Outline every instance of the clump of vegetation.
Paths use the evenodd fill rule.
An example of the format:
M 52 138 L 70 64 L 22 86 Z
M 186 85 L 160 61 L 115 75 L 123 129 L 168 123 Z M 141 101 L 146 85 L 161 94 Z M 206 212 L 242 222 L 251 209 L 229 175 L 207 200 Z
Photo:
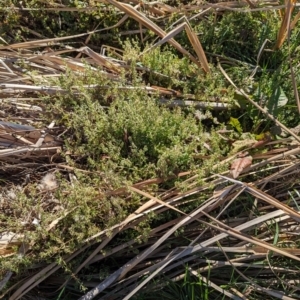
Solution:
M 90 170 L 94 170 L 120 176 L 125 180 L 134 182 L 151 177 L 161 177 L 165 178 L 176 175 L 180 171 L 194 170 L 200 166 L 204 168 L 209 164 L 209 160 L 197 160 L 196 157 L 211 155 L 211 162 L 226 152 L 226 145 L 222 144 L 219 136 L 212 129 L 209 134 L 205 132 L 205 127 L 196 119 L 194 110 L 175 108 L 171 110 L 164 106 L 159 104 L 158 95 L 148 95 L 142 84 L 135 84 L 135 89 L 126 89 L 122 83 L 107 83 L 108 87 L 97 92 L 85 90 L 83 94 L 77 96 L 69 95 L 59 98 L 49 107 L 51 112 L 59 113 L 63 125 L 70 130 L 66 143 L 73 156 L 74 165 L 79 166 L 83 165 Z M 79 86 L 79 77 L 70 74 L 69 80 Z M 114 99 L 109 106 L 103 106 L 103 103 L 108 103 L 109 99 Z M 204 147 L 204 143 L 211 144 L 211 149 Z M 73 84 L 64 81 L 62 87 Z M 99 75 L 95 81 L 104 82 Z

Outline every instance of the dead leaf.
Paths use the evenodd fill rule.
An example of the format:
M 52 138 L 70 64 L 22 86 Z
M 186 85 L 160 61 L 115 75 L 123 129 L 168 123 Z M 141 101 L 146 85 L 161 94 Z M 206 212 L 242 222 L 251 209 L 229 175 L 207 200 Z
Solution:
M 246 168 L 252 164 L 252 160 L 253 160 L 252 156 L 246 156 L 244 157 L 236 158 L 233 162 L 231 166 L 231 170 L 230 173 L 232 174 L 233 178 L 237 178 L 242 171 Z

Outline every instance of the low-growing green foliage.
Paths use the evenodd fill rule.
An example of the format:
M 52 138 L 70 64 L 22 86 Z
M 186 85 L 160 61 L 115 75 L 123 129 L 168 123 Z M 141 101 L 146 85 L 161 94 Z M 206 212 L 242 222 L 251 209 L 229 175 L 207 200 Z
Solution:
M 162 289 L 157 291 L 150 292 L 142 292 L 137 296 L 132 299 L 137 300 L 147 300 L 156 299 L 160 298 L 168 300 L 174 299 L 183 300 L 199 300 L 220 299 L 225 299 L 223 295 L 218 295 L 214 293 L 213 289 L 208 286 L 200 277 L 192 276 L 188 266 L 186 266 L 184 275 L 180 281 L 174 282 L 167 278 L 161 278 L 160 281 L 164 283 Z
M 38 191 L 36 186 L 29 184 L 24 192 L 18 194 L 13 208 L 15 215 L 11 219 L 10 229 L 16 232 L 22 232 L 24 228 L 20 223 L 19 214 L 38 217 L 40 223 L 36 226 L 29 225 L 25 235 L 31 246 L 32 251 L 26 256 L 26 260 L 9 259 L 1 262 L 3 268 L 22 273 L 30 264 L 42 261 L 51 261 L 57 258 L 58 252 L 60 258 L 75 251 L 91 236 L 120 222 L 141 205 L 141 197 L 133 195 L 129 202 L 117 196 L 105 197 L 101 190 L 110 190 L 152 177 L 174 177 L 173 182 L 177 181 L 180 187 L 180 179 L 175 177 L 181 171 L 191 171 L 200 175 L 199 179 L 211 173 L 211 167 L 215 165 L 216 159 L 226 153 L 227 147 L 213 129 L 208 134 L 204 125 L 195 118 L 194 110 L 175 108 L 171 110 L 159 104 L 159 95 L 150 95 L 144 90 L 145 85 L 139 81 L 138 75 L 133 73 L 131 80 L 136 83 L 134 89 L 125 89 L 125 82 L 110 82 L 100 74 L 87 69 L 85 74 L 75 74 L 71 72 L 57 80 L 57 84 L 68 92 L 56 98 L 47 99 L 47 116 L 51 121 L 54 117 L 66 130 L 64 150 L 68 165 L 91 172 L 87 174 L 76 172 L 77 180 L 71 189 L 66 177 L 57 175 L 60 185 L 54 195 L 55 203 L 59 208 L 53 213 L 54 204 L 45 207 L 46 195 Z M 171 220 L 174 216 L 168 212 L 157 217 L 153 214 L 136 226 L 135 230 L 123 237 L 123 241 L 138 238 L 137 242 L 141 243 L 147 240 L 151 224 Z M 182 208 L 188 211 L 197 205 L 202 199 Z M 67 275 L 72 268 L 67 263 L 62 263 Z M 93 84 L 99 84 L 97 91 L 88 88 Z M 51 226 L 55 220 L 59 220 L 55 226 Z M 204 142 L 211 148 L 204 147 Z M 158 186 L 153 186 L 154 192 Z
M 59 81 L 62 88 L 71 88 L 75 83 L 82 93 L 78 95 L 68 94 L 57 99 L 50 107 L 49 113 L 58 114 L 61 121 L 71 133 L 66 141 L 67 147 L 71 152 L 74 163 L 78 166 L 84 163 L 89 169 L 121 176 L 124 180 L 135 181 L 151 177 L 165 177 L 176 175 L 179 171 L 194 170 L 204 164 L 196 159 L 196 155 L 211 156 L 212 163 L 215 157 L 223 154 L 226 149 L 222 144 L 217 134 L 212 130 L 209 134 L 205 133 L 205 128 L 195 117 L 192 110 L 183 110 L 179 108 L 169 109 L 160 105 L 158 101 L 159 95 L 148 95 L 143 84 L 136 82 L 134 89 L 126 89 L 121 82 L 115 83 L 107 82 L 97 74 L 97 79 L 93 78 L 91 84 L 98 81 L 99 87 L 98 94 L 81 86 L 81 78 L 84 82 L 89 77 L 88 73 L 81 76 L 72 75 Z M 204 147 L 204 143 L 211 144 L 211 151 Z M 105 107 L 102 103 L 108 103 L 109 99 L 113 99 L 112 103 Z M 209 160 L 205 160 L 204 166 L 209 164 Z M 102 88 L 104 83 L 108 88 Z M 132 81 L 138 81 L 134 77 Z
M 118 13 L 113 7 L 109 7 L 98 1 L 68 1 L 66 7 L 74 9 L 69 11 L 59 10 L 48 10 L 48 8 L 52 8 L 56 6 L 55 1 L 42 2 L 38 0 L 27 1 L 21 3 L 16 0 L 3 0 L 0 5 L 6 9 L 2 15 L 4 27 L 0 27 L 0 33 L 8 43 L 14 43 L 22 41 L 22 38 L 52 37 L 59 37 L 78 34 L 78 33 L 90 31 L 100 26 L 105 27 L 110 27 L 114 25 L 119 21 L 120 17 Z M 120 45 L 119 36 L 120 27 L 111 28 L 111 34 L 104 36 L 97 33 L 91 37 L 91 41 L 96 45 L 100 47 L 102 42 L 108 42 L 111 44 Z M 124 29 L 133 25 L 131 19 L 124 23 Z M 79 44 L 77 39 L 67 43 L 74 45 Z M 85 38 L 84 36 L 79 43 L 84 42 Z M 15 7 L 20 10 L 12 9 Z

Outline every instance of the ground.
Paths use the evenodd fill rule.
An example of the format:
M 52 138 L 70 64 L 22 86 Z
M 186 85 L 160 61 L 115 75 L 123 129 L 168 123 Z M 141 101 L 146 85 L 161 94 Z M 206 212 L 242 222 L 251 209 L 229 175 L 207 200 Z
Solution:
M 283 3 L 272 1 L 160 1 L 156 2 L 134 1 L 26 1 L 5 0 L 0 10 L 0 69 L 1 123 L 0 142 L 1 174 L 0 213 L 0 289 L 3 297 L 9 299 L 32 299 L 37 294 L 43 299 L 158 299 L 223 299 L 298 298 L 299 243 L 297 229 L 299 225 L 299 139 L 297 128 L 299 121 L 299 43 L 298 8 L 292 0 Z

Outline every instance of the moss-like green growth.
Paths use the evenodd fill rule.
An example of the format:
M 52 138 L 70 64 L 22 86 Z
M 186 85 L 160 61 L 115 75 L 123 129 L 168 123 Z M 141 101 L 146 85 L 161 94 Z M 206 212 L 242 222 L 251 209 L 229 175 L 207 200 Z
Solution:
M 122 82 L 113 83 L 105 81 L 100 74 L 93 76 L 98 76 L 98 95 L 83 86 L 79 75 L 70 75 L 67 81 L 59 81 L 65 87 L 69 87 L 75 84 L 83 93 L 76 96 L 69 95 L 58 98 L 51 108 L 51 113 L 60 114 L 60 120 L 69 130 L 67 141 L 67 146 L 71 151 L 73 160 L 77 165 L 84 164 L 88 169 L 108 173 L 117 174 L 126 180 L 135 181 L 152 177 L 166 177 L 174 175 L 180 171 L 195 169 L 201 166 L 201 162 L 194 159 L 196 157 L 214 154 L 221 155 L 223 150 L 220 149 L 221 143 L 218 136 L 212 131 L 208 136 L 203 126 L 195 117 L 193 111 L 184 110 L 177 108 L 171 110 L 159 104 L 159 95 L 148 95 L 143 84 L 136 83 L 133 88 L 126 88 Z M 114 100 L 108 107 L 102 105 L 110 99 Z M 211 151 L 204 147 L 204 142 L 212 145 Z M 81 78 L 88 78 L 84 74 Z

